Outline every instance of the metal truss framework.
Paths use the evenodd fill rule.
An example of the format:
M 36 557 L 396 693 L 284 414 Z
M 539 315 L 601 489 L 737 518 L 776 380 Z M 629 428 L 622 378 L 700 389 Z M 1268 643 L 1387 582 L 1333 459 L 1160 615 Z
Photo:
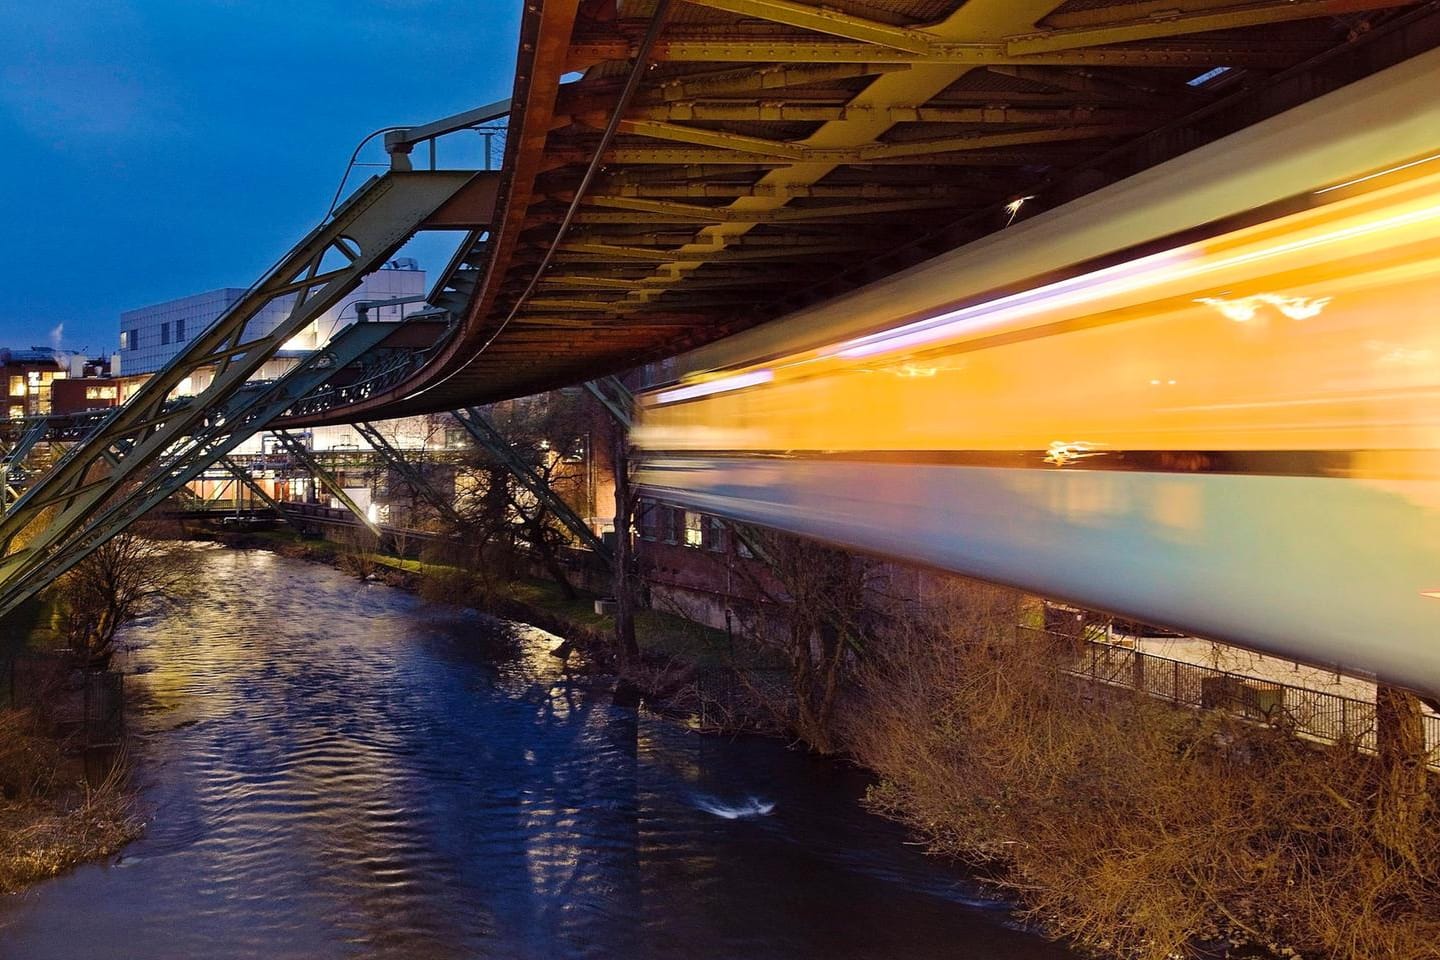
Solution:
M 4 612 L 48 583 L 143 512 L 134 505 L 163 499 L 183 474 L 190 478 L 404 325 L 368 323 L 347 328 L 327 349 L 275 384 L 247 382 L 281 346 L 336 303 L 422 227 L 483 223 L 470 186 L 481 179 L 468 170 L 420 173 L 391 173 L 368 182 L 287 254 L 267 275 L 107 418 L 94 434 L 71 449 L 0 518 L 0 612 Z M 209 385 L 194 398 L 178 402 L 170 398 L 183 380 L 201 369 L 214 372 Z M 288 305 L 283 319 L 268 331 L 252 332 L 249 326 L 266 307 L 278 301 Z M 493 178 L 481 183 L 493 203 Z
M 603 406 L 620 427 L 628 432 L 633 425 L 635 410 L 635 398 L 627 386 L 616 376 L 607 376 L 597 380 L 587 381 L 583 386 Z
M 285 509 L 283 504 L 272 497 L 251 475 L 246 467 L 227 456 L 219 459 L 216 463 L 228 472 L 271 510 L 275 512 L 278 518 L 289 526 L 295 526 L 295 521 Z
M 436 509 L 442 518 L 458 530 L 462 522 L 453 504 L 438 491 L 417 465 L 413 463 L 381 434 L 374 424 L 366 422 L 358 422 L 353 426 L 361 436 L 375 451 L 389 467 L 401 475 L 409 486 Z
M 152 465 L 145 475 L 109 490 L 100 506 L 79 518 L 71 535 L 57 539 L 47 551 L 24 551 L 5 557 L 8 575 L 0 584 L 0 616 L 7 612 L 79 563 L 85 556 L 185 486 L 212 465 L 277 418 L 302 397 L 322 386 L 339 372 L 394 333 L 403 323 L 372 323 L 347 327 L 324 349 L 313 354 L 278 381 L 256 383 L 232 396 L 223 408 L 214 410 Z M 122 437 L 115 442 L 123 447 L 132 441 Z
M 357 521 L 378 537 L 383 536 L 383 531 L 349 495 L 335 475 L 319 462 L 301 439 L 284 430 L 276 430 L 272 434 L 288 454 L 303 465 L 306 470 L 316 479 L 327 492 L 337 500 L 355 517 Z
M 21 468 L 33 449 L 47 433 L 48 427 L 46 420 L 38 418 L 28 423 L 14 445 L 0 457 L 0 514 L 7 512 L 11 503 L 19 499 L 21 493 L 12 484 L 11 479 L 12 471 Z
M 466 270 L 461 336 L 408 382 L 362 402 L 345 416 L 381 419 L 485 403 L 588 380 L 700 345 L 883 276 L 1058 204 L 1435 44 L 1437 4 L 1400 0 L 893 0 L 677 0 L 644 64 L 634 62 L 656 7 L 654 0 L 536 0 L 526 4 L 506 154 L 503 211 Z M 588 189 L 580 190 L 625 82 L 638 69 L 644 76 Z M 579 192 L 580 206 L 547 271 L 536 274 Z M 1392 44 L 1383 39 L 1397 32 L 1416 39 Z
M 455 418 L 479 446 L 500 461 L 525 488 L 551 511 L 573 535 L 608 564 L 613 564 L 612 553 L 607 545 L 571 507 L 553 491 L 549 485 L 513 447 L 478 408 L 468 407 L 452 412 Z

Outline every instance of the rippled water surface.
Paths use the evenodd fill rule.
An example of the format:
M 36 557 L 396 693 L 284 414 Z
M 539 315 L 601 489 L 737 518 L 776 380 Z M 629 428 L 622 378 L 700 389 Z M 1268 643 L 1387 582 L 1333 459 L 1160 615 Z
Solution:
M 187 613 L 132 630 L 137 763 L 150 827 L 114 864 L 92 865 L 0 903 L 0 957 L 30 960 L 213 958 L 885 958 L 1060 960 L 1070 954 L 1014 927 L 959 877 L 905 845 L 899 830 L 860 811 L 861 774 L 763 741 L 705 738 L 615 703 L 606 683 L 565 675 L 546 653 L 554 640 L 534 630 L 510 639 L 473 613 L 428 605 L 407 594 L 262 552 L 207 553 L 204 590 Z

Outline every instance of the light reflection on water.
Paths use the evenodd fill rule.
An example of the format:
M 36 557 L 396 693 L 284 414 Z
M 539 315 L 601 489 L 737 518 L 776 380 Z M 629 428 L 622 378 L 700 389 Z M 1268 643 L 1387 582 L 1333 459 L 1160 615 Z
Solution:
M 512 638 L 472 613 L 425 605 L 410 595 L 265 553 L 214 551 L 205 558 L 206 587 L 187 615 L 137 627 L 130 662 L 141 701 L 132 718 L 149 831 L 112 865 L 86 867 L 0 904 L 0 957 L 7 958 L 461 958 L 971 958 L 989 960 L 1061 960 L 1067 952 L 1007 926 L 1005 914 L 854 804 L 864 780 L 856 773 L 761 741 L 704 738 L 614 704 L 604 682 L 565 675 L 547 652 L 554 638 L 526 627 Z

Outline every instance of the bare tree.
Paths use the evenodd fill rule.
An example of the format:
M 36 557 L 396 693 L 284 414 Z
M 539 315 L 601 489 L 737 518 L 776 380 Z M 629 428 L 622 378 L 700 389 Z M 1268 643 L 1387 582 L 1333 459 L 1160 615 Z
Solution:
M 751 641 L 779 652 L 788 664 L 791 699 L 785 720 L 810 746 L 824 753 L 837 749 L 833 718 L 848 664 L 863 650 L 883 614 L 873 602 L 883 596 L 876 588 L 881 566 L 865 557 L 787 534 L 736 525 L 735 531 L 762 562 L 764 573 L 743 564 L 735 568 L 764 606 L 783 612 L 783 631 L 772 631 L 763 623 L 752 624 L 747 632 Z
M 199 568 L 195 548 L 178 541 L 157 538 L 161 531 L 153 527 L 126 530 L 101 545 L 58 582 L 64 604 L 63 627 L 73 654 L 88 669 L 108 669 L 118 631 L 130 621 L 178 602 Z

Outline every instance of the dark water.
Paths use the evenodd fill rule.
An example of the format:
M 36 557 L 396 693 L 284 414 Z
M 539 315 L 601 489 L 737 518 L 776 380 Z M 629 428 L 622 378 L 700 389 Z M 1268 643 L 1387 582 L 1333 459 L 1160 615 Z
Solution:
M 567 679 L 546 652 L 554 639 L 531 630 L 510 641 L 473 613 L 426 605 L 410 595 L 269 554 L 216 551 L 207 556 L 203 595 L 187 614 L 133 630 L 138 767 L 151 828 L 113 864 L 88 866 L 0 904 L 0 957 L 33 960 L 208 958 L 828 958 L 1058 960 L 1070 954 L 1014 927 L 956 874 L 904 844 L 901 832 L 857 808 L 863 776 L 765 741 L 701 737 L 615 704 L 607 685 L 590 677 Z

